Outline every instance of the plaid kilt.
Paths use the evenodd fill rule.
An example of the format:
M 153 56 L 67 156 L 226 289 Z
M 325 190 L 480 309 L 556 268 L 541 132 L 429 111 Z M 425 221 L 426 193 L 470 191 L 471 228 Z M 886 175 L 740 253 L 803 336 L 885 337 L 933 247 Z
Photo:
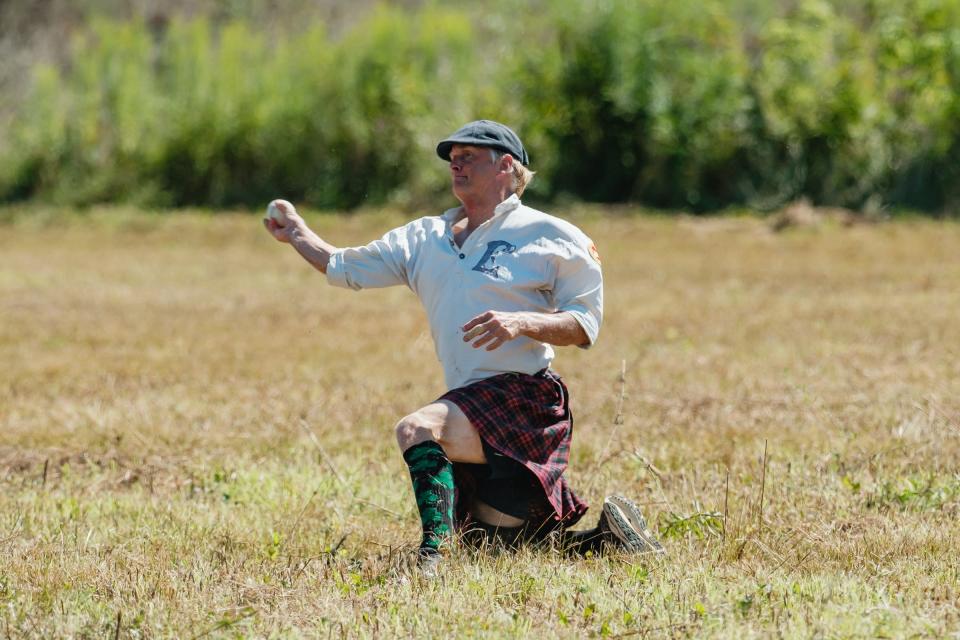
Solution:
M 546 515 L 566 527 L 576 523 L 587 510 L 589 506 L 579 499 L 570 488 L 563 475 L 568 463 L 573 421 L 568 405 L 568 391 L 560 377 L 547 368 L 533 375 L 514 373 L 500 374 L 447 392 L 439 399 L 450 401 L 462 410 L 487 446 L 520 463 L 537 478 L 554 513 Z

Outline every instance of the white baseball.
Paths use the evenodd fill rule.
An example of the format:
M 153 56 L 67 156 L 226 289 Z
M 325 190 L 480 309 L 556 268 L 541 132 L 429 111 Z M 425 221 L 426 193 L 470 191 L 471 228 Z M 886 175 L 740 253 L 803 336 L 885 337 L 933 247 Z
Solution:
M 286 223 L 286 218 L 284 214 L 277 205 L 278 202 L 284 202 L 290 209 L 294 208 L 288 203 L 281 200 L 272 200 L 267 207 L 265 217 L 267 219 L 272 219 L 281 224 Z

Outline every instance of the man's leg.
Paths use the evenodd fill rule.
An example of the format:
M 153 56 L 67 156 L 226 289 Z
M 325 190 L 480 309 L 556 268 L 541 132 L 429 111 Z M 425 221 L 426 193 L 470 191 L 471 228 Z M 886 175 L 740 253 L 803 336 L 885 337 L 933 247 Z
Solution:
M 665 554 L 664 548 L 647 526 L 647 522 L 640 509 L 634 502 L 619 494 L 615 494 L 605 498 L 597 528 L 580 531 L 564 531 L 561 539 L 564 550 L 575 555 L 600 554 L 609 549 L 629 553 L 646 553 Z
M 509 529 L 522 527 L 526 522 L 526 520 L 509 515 L 479 500 L 474 500 L 471 504 L 469 510 L 472 517 L 477 520 L 492 527 Z
M 421 554 L 435 555 L 438 550 L 453 534 L 454 518 L 454 499 L 453 462 L 481 464 L 487 462 L 479 435 L 462 411 L 452 403 L 442 400 L 426 406 L 401 420 L 396 427 L 397 440 L 409 469 L 423 529 Z M 488 507 L 489 513 L 483 513 L 494 525 L 507 526 L 523 525 L 523 521 L 514 519 Z
M 486 460 L 480 436 L 463 413 L 455 404 L 445 400 L 441 400 L 424 407 L 402 419 L 396 426 L 396 435 L 401 451 L 406 451 L 410 448 L 424 442 L 433 442 L 439 444 L 451 461 L 484 464 Z

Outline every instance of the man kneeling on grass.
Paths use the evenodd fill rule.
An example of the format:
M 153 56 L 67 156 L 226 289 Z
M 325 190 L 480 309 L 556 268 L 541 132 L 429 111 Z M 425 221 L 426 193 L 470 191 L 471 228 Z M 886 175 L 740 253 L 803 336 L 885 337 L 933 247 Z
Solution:
M 550 538 L 575 553 L 599 552 L 608 547 L 631 552 L 663 552 L 636 505 L 620 495 L 606 498 L 597 528 L 585 531 L 569 531 L 587 509 L 564 479 L 573 428 L 566 386 L 550 368 L 556 346 L 590 347 L 597 338 L 602 318 L 602 276 L 598 253 L 591 240 L 574 225 L 523 205 L 519 199 L 533 174 L 527 169 L 528 155 L 516 133 L 502 124 L 483 120 L 469 123 L 438 144 L 437 155 L 449 163 L 453 193 L 462 206 L 411 222 L 362 247 L 337 249 L 311 231 L 289 203 L 275 200 L 281 219 L 268 218 L 264 224 L 277 240 L 289 243 L 333 285 L 357 289 L 404 284 L 416 293 L 425 307 L 449 392 L 399 421 L 395 433 L 409 469 L 423 530 L 418 564 L 428 576 L 436 572 L 444 548 L 458 531 L 468 540 L 501 540 L 511 544 Z

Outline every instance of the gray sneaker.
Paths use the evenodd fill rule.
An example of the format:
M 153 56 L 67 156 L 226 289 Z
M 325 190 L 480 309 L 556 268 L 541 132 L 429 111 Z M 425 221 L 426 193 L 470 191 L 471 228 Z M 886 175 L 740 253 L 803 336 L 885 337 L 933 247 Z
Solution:
M 638 506 L 630 500 L 623 496 L 614 494 L 605 499 L 600 519 L 599 526 L 605 541 L 622 550 L 632 553 L 647 553 L 664 554 L 665 550 L 650 530 Z
M 430 549 L 420 548 L 417 553 L 417 568 L 420 574 L 424 579 L 431 580 L 437 578 L 444 558 L 440 552 Z

